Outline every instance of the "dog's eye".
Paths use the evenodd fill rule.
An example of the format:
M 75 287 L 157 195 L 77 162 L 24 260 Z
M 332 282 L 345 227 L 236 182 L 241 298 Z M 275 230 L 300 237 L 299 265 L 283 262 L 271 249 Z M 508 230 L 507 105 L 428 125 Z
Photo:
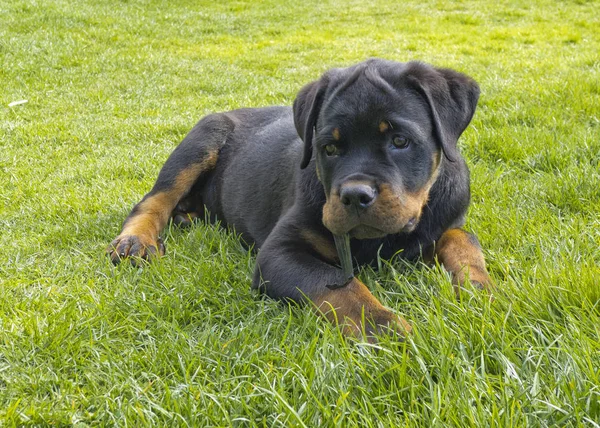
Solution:
M 404 149 L 408 147 L 410 143 L 410 142 L 407 138 L 399 136 L 395 136 L 392 140 L 392 144 L 394 148 L 400 149 Z
M 334 156 L 338 154 L 338 149 L 336 145 L 334 144 L 327 144 L 324 148 L 325 152 L 327 156 Z

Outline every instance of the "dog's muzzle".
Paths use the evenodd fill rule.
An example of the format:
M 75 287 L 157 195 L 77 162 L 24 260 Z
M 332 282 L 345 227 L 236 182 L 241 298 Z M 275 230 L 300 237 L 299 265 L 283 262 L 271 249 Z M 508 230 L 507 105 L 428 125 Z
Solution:
M 351 237 L 359 239 L 373 239 L 396 233 L 410 233 L 416 228 L 421 210 L 422 203 L 415 204 L 409 196 L 393 190 L 393 186 L 387 184 L 377 185 L 371 180 L 367 180 L 362 177 L 358 179 L 354 177 L 343 182 L 336 190 L 332 191 L 323 209 L 323 223 L 334 234 L 341 235 L 348 233 Z

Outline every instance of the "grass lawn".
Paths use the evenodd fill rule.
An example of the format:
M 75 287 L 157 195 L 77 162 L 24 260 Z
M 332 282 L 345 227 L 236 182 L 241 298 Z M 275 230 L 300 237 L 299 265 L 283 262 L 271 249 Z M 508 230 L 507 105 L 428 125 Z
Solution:
M 0 0 L 0 425 L 241 426 L 600 426 L 600 1 L 372 1 L 310 0 L 230 1 Z M 150 189 L 164 160 L 197 120 L 207 113 L 241 107 L 291 103 L 300 87 L 331 67 L 348 65 L 372 56 L 403 61 L 417 59 L 466 72 L 479 82 L 483 92 L 475 118 L 459 143 L 472 172 L 472 202 L 467 227 L 479 236 L 493 277 L 501 291 L 493 304 L 476 291 L 457 302 L 447 274 L 439 268 L 382 261 L 380 270 L 364 269 L 359 276 L 382 302 L 412 322 L 415 332 L 405 344 L 386 336 L 374 347 L 346 342 L 335 329 L 308 310 L 258 298 L 249 288 L 255 259 L 229 234 L 212 225 L 165 232 L 167 256 L 141 270 L 125 264 L 114 268 L 103 252 L 133 205 Z

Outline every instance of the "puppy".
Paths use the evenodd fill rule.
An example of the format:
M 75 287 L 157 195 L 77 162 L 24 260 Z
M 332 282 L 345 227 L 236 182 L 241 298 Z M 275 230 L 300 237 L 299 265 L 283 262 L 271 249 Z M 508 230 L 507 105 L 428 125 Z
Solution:
M 382 329 L 392 328 L 403 334 L 410 330 L 410 324 L 383 306 L 356 277 L 348 281 L 341 271 L 333 235 L 350 235 L 352 255 L 359 265 L 373 263 L 378 255 L 413 260 L 423 254 L 436 258 L 451 273 L 456 287 L 468 280 L 486 289 L 491 283 L 479 243 L 475 236 L 462 229 L 470 199 L 469 171 L 457 148 L 457 141 L 473 117 L 480 92 L 475 81 L 461 73 L 416 62 L 400 63 L 374 58 L 347 68 L 333 69 L 300 90 L 293 106 L 243 109 L 206 116 L 191 131 L 166 161 L 152 190 L 131 211 L 120 234 L 107 250 L 114 264 L 128 257 L 134 262 L 164 254 L 165 248 L 159 236 L 169 219 L 185 226 L 208 211 L 211 219 L 235 228 L 245 242 L 259 251 L 252 285 L 273 298 L 311 302 L 326 318 L 340 325 L 346 335 L 371 337 Z

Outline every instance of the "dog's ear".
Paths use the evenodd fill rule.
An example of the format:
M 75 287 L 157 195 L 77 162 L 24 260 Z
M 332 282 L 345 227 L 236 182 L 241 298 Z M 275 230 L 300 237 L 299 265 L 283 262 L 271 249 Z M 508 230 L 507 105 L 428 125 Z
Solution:
M 306 85 L 301 89 L 296 98 L 293 105 L 293 113 L 295 126 L 299 135 L 304 142 L 304 152 L 301 167 L 303 169 L 307 167 L 312 157 L 313 135 L 317 120 L 323 101 L 324 96 L 329 80 L 326 74 L 320 79 Z
M 459 157 L 457 146 L 457 141 L 470 122 L 475 112 L 480 92 L 479 86 L 473 79 L 466 75 L 449 69 L 442 69 L 434 68 L 432 72 L 426 72 L 423 64 L 413 63 L 415 67 L 415 73 L 408 73 L 416 88 L 426 99 L 430 107 L 436 135 L 446 158 L 451 161 L 456 161 Z

